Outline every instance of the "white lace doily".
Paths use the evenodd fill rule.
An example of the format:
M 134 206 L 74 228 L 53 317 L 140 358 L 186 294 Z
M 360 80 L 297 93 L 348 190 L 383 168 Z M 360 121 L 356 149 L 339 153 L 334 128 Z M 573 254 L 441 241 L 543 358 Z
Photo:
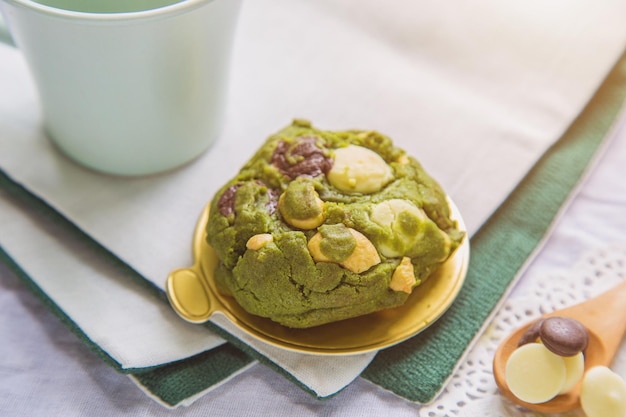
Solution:
M 585 256 L 566 274 L 550 276 L 527 277 L 530 279 L 505 302 L 483 334 L 478 340 L 436 401 L 420 408 L 419 417 L 453 417 L 457 416 L 470 417 L 514 417 L 547 416 L 517 406 L 500 395 L 493 378 L 492 369 L 493 355 L 500 341 L 519 326 L 542 314 L 572 305 L 604 292 L 626 278 L 626 245 L 611 245 L 591 252 Z M 617 373 L 626 377 L 626 342 L 622 342 L 620 350 L 611 367 Z M 558 417 L 584 417 L 584 413 L 580 410 L 559 414 Z

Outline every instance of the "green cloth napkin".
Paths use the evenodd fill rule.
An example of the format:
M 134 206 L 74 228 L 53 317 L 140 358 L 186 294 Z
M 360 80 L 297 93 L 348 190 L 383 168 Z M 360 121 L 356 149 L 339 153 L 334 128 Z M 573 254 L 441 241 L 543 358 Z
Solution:
M 249 366 L 255 360 L 231 344 L 227 343 L 180 362 L 175 362 L 150 368 L 124 368 L 112 357 L 96 343 L 92 341 L 68 315 L 56 304 L 0 245 L 0 262 L 4 263 L 41 301 L 63 323 L 92 351 L 104 362 L 121 373 L 135 376 L 135 380 L 151 392 L 154 390 L 157 397 L 166 404 L 174 406 L 184 401 L 192 393 L 201 392 Z M 14 181 L 0 169 L 0 193 L 7 193 L 19 204 L 36 214 L 40 221 L 58 225 L 62 227 L 103 256 L 125 276 L 138 282 L 145 291 L 164 303 L 168 302 L 165 294 L 159 289 L 125 264 L 80 230 L 71 222 L 62 216 L 45 202 Z
M 431 401 L 442 388 L 470 343 L 514 281 L 520 270 L 538 249 L 551 226 L 565 206 L 602 145 L 623 104 L 626 94 L 626 54 L 620 60 L 586 108 L 564 135 L 539 161 L 506 201 L 471 239 L 471 254 L 468 274 L 460 295 L 446 314 L 422 334 L 400 345 L 380 352 L 364 373 L 363 377 L 409 400 L 425 403 Z
M 537 163 L 533 169 L 505 202 L 471 240 L 471 259 L 465 284 L 458 298 L 446 314 L 425 332 L 397 346 L 381 351 L 362 375 L 366 379 L 409 400 L 424 403 L 431 401 L 442 388 L 471 342 L 511 285 L 520 270 L 537 249 L 600 149 L 626 97 L 626 54 L 619 61 L 584 111 L 563 136 Z M 156 368 L 149 375 L 136 374 L 137 379 L 150 385 L 154 393 L 162 397 L 173 395 L 166 380 L 179 378 L 185 370 L 172 374 L 171 369 L 186 366 L 184 361 L 179 364 L 168 365 L 168 372 Z M 211 355 L 206 353 L 198 362 L 212 361 Z M 177 396 L 184 397 L 193 393 L 178 392 Z M 254 351 L 248 350 L 249 355 L 254 355 Z
M 561 139 L 541 159 L 505 202 L 488 221 L 471 239 L 471 259 L 467 278 L 459 297 L 447 313 L 426 331 L 406 342 L 380 352 L 362 376 L 370 381 L 411 401 L 426 402 L 432 400 L 443 387 L 466 350 L 513 283 L 520 270 L 538 248 L 600 148 L 626 96 L 626 57 L 623 56 L 585 110 Z M 60 319 L 106 362 L 120 371 L 128 374 L 147 390 L 167 404 L 175 405 L 205 390 L 246 367 L 256 358 L 289 377 L 279 367 L 215 326 L 207 325 L 231 342 L 188 359 L 152 368 L 123 370 L 114 360 L 86 337 L 68 316 L 64 314 L 9 256 L 1 247 L 0 260 L 8 265 L 43 301 Z M 145 288 L 164 302 L 165 298 L 161 292 L 124 264 L 30 192 L 14 182 L 5 173 L 0 173 L 0 187 L 37 209 L 39 213 L 77 233 L 89 244 L 120 265 L 129 277 L 145 283 Z

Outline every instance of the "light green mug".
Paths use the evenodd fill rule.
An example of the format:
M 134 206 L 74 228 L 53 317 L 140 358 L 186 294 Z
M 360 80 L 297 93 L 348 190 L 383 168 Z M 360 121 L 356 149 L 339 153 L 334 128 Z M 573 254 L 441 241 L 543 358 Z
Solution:
M 117 175 L 146 175 L 171 169 L 195 159 L 210 146 L 221 132 L 225 111 L 231 51 L 241 0 L 0 0 L 0 8 L 11 37 L 26 59 L 39 93 L 46 132 L 57 147 L 77 162 L 96 170 Z

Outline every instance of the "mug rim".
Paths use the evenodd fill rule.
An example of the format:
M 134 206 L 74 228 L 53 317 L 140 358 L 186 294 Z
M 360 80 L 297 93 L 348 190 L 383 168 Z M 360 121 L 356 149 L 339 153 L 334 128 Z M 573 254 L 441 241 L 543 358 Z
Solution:
M 175 3 L 151 9 L 123 12 L 88 12 L 63 9 L 46 5 L 33 0 L 0 0 L 18 7 L 24 8 L 56 18 L 64 18 L 69 20 L 99 22 L 118 22 L 132 20 L 141 20 L 162 17 L 165 15 L 174 15 L 197 8 L 205 4 L 213 2 L 217 0 L 181 0 Z

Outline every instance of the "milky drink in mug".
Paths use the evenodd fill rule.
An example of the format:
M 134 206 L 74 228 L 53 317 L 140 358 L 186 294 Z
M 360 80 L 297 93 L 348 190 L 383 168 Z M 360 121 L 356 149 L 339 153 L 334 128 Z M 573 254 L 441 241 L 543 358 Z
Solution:
M 78 162 L 96 170 L 119 175 L 144 175 L 171 169 L 192 160 L 207 149 L 220 133 L 224 115 L 231 50 L 241 0 L 37 0 L 0 0 L 0 8 L 13 39 L 26 58 L 41 100 L 45 129 L 58 148 Z

